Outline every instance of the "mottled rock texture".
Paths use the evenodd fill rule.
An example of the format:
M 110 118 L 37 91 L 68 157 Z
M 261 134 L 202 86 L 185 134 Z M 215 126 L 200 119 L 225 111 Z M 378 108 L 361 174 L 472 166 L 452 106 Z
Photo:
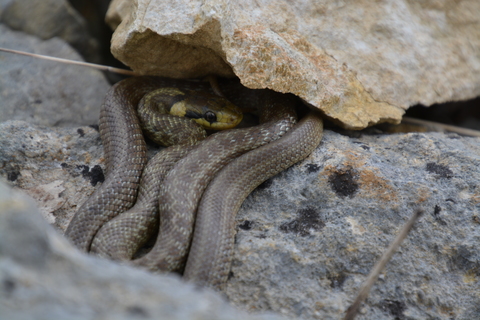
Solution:
M 266 188 L 257 190 L 247 199 L 237 217 L 238 229 L 233 274 L 228 284 L 227 295 L 232 302 L 252 310 L 275 310 L 291 317 L 300 316 L 309 319 L 339 319 L 378 258 L 416 208 L 422 208 L 425 213 L 386 268 L 370 295 L 359 319 L 480 319 L 480 252 L 480 190 L 478 186 L 480 175 L 480 140 L 476 138 L 462 138 L 455 134 L 419 133 L 384 135 L 355 134 L 347 136 L 327 131 L 321 145 L 309 159 L 272 179 Z
M 377 260 L 401 227 L 418 207 L 426 212 L 387 267 L 373 289 L 359 319 L 475 319 L 480 317 L 480 253 L 480 188 L 480 139 L 464 138 L 455 134 L 423 133 L 380 135 L 373 130 L 366 132 L 343 131 L 339 133 L 327 130 L 319 148 L 307 159 L 266 182 L 248 197 L 237 217 L 237 232 L 234 262 L 225 293 L 230 301 L 240 308 L 250 311 L 273 311 L 294 319 L 339 319 L 354 298 L 361 284 Z M 43 128 L 17 121 L 10 121 L 0 125 L 0 175 L 14 187 L 22 189 L 35 198 L 44 216 L 61 231 L 80 203 L 100 182 L 97 174 L 104 171 L 99 133 L 90 127 L 67 128 Z M 93 280 L 82 287 L 82 305 L 88 310 L 98 304 L 85 297 L 102 293 Z M 116 279 L 105 275 L 103 289 L 111 292 Z M 124 267 L 124 277 L 150 277 L 144 274 Z M 127 295 L 145 285 L 149 280 L 141 280 L 142 285 L 122 289 Z M 89 263 L 83 268 L 97 274 L 101 268 Z M 112 307 L 114 315 L 122 312 L 115 303 Z M 54 274 L 63 279 L 66 270 L 59 270 Z
M 398 121 L 406 108 L 417 103 L 428 105 L 440 102 L 469 99 L 480 94 L 480 4 L 477 0 L 454 2 L 446 0 L 411 1 L 407 0 L 374 2 L 366 1 L 288 1 L 284 0 L 236 1 L 215 0 L 207 1 L 116 0 L 112 2 L 108 16 L 111 26 L 118 25 L 112 40 L 112 51 L 117 58 L 138 72 L 145 74 L 156 74 L 174 77 L 192 77 L 214 74 L 226 76 L 237 75 L 245 85 L 252 88 L 269 88 L 282 92 L 291 92 L 323 111 L 330 118 L 345 127 L 358 129 L 383 121 Z
M 0 139 L 0 147 L 2 151 L 1 166 L 2 176 L 12 184 L 20 188 L 26 193 L 36 200 L 40 211 L 46 220 L 61 230 L 65 230 L 78 205 L 84 202 L 98 184 L 104 181 L 103 168 L 99 165 L 104 163 L 103 150 L 97 128 L 91 127 L 38 129 L 23 121 L 8 121 L 0 124 L 2 135 Z

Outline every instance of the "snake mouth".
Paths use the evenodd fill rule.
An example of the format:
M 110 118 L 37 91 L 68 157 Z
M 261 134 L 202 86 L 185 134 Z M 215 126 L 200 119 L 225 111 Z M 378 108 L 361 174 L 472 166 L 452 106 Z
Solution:
M 235 127 L 241 122 L 243 118 L 243 114 L 241 112 L 237 113 L 217 112 L 217 121 L 210 123 L 210 129 L 217 130 L 223 130 L 230 129 Z
M 212 129 L 217 130 L 224 130 L 233 128 L 237 126 L 243 119 L 243 113 L 240 108 L 229 101 L 225 100 L 222 108 L 216 111 L 216 121 L 212 123 Z

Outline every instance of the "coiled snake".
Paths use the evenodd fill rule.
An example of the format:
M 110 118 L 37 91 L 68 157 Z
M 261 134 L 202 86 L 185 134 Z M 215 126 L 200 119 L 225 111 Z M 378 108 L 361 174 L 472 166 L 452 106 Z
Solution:
M 235 104 L 251 106 L 261 106 L 260 125 L 248 128 L 229 130 L 214 134 L 197 144 L 188 143 L 188 147 L 173 146 L 157 154 L 143 171 L 147 159 L 145 143 L 136 110 L 136 104 L 149 92 L 165 86 L 200 91 L 212 91 L 207 84 L 168 80 L 156 77 L 134 77 L 119 82 L 107 94 L 100 114 L 100 132 L 104 146 L 107 171 L 107 179 L 81 207 L 67 228 L 66 235 L 79 249 L 122 260 L 131 260 L 138 249 L 149 239 L 150 233 L 159 228 L 157 239 L 149 253 L 131 262 L 152 270 L 168 271 L 184 269 L 184 278 L 202 284 L 221 289 L 227 279 L 233 248 L 235 215 L 248 194 L 262 182 L 308 156 L 320 142 L 323 128 L 321 118 L 311 110 L 296 126 L 295 101 L 293 97 L 268 90 L 252 90 L 231 82 L 222 85 L 222 91 Z M 160 227 L 154 210 L 160 208 Z M 141 175 L 142 183 L 138 192 Z

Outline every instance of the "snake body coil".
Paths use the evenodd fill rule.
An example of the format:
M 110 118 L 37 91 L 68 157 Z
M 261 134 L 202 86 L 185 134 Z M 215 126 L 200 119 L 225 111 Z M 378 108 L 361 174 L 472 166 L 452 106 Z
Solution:
M 68 227 L 66 234 L 74 244 L 85 251 L 92 251 L 118 259 L 131 259 L 137 248 L 148 239 L 143 232 L 131 231 L 139 226 L 145 231 L 158 228 L 158 221 L 151 209 L 159 206 L 161 210 L 159 235 L 152 250 L 133 263 L 154 270 L 178 270 L 183 268 L 192 237 L 193 228 L 195 224 L 195 233 L 185 272 L 185 278 L 220 288 L 226 279 L 231 258 L 234 232 L 234 217 L 245 197 L 260 183 L 305 157 L 317 146 L 321 139 L 322 123 L 319 117 L 311 113 L 289 133 L 282 137 L 295 123 L 294 100 L 289 96 L 266 90 L 250 90 L 238 85 L 222 87 L 222 91 L 235 103 L 263 106 L 262 118 L 270 120 L 256 127 L 220 132 L 182 152 L 177 146 L 169 148 L 175 156 L 157 155 L 148 165 L 143 176 L 138 201 L 132 211 L 128 211 L 135 202 L 141 173 L 146 162 L 145 145 L 138 119 L 135 113 L 136 105 L 147 92 L 162 86 L 177 86 L 170 81 L 167 85 L 163 79 L 154 77 L 138 77 L 125 80 L 115 85 L 107 95 L 100 116 L 100 131 L 104 145 L 107 168 L 107 178 L 103 184 L 79 210 Z M 195 214 L 202 194 L 215 174 L 222 170 L 211 184 L 202 200 L 195 223 Z M 208 85 L 196 82 L 194 90 L 209 90 Z M 168 161 L 165 168 L 159 169 L 158 163 Z M 128 212 L 114 219 L 120 212 Z

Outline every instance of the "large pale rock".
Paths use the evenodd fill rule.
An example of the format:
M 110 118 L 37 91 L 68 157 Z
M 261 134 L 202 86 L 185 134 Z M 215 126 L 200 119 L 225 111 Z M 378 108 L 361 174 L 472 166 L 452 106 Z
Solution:
M 419 103 L 429 105 L 439 102 L 468 99 L 480 95 L 480 15 L 480 1 L 470 0 L 454 3 L 448 0 L 413 2 L 405 0 L 376 2 L 360 1 L 343 4 L 333 1 L 313 1 L 291 2 L 286 0 L 266 1 L 208 1 L 114 0 L 110 8 L 108 18 L 112 26 L 118 25 L 112 41 L 112 51 L 116 57 L 140 73 L 180 77 L 194 77 L 212 73 L 224 76 L 237 75 L 245 85 L 251 88 L 269 88 L 282 92 L 291 92 L 323 111 L 325 115 L 345 127 L 357 129 L 382 121 L 398 121 L 407 107 Z
M 371 268 L 401 227 L 417 208 L 423 208 L 425 213 L 375 284 L 359 319 L 368 320 L 401 319 L 480 319 L 480 254 L 478 248 L 480 241 L 480 142 L 479 138 L 464 138 L 455 134 L 421 133 L 382 135 L 348 131 L 341 134 L 326 130 L 322 143 L 310 157 L 268 181 L 249 196 L 238 214 L 234 262 L 225 293 L 230 301 L 239 307 L 251 311 L 273 311 L 286 315 L 288 319 L 339 319 L 352 301 Z M 175 279 L 154 277 L 139 271 L 80 255 L 56 237 L 31 237 L 29 229 L 44 231 L 37 218 L 26 217 L 31 208 L 1 216 L 6 209 L 19 208 L 14 193 L 5 192 L 0 184 L 0 284 L 0 312 L 5 302 L 17 314 L 29 314 L 30 310 L 42 310 L 48 319 L 74 317 L 54 315 L 56 310 L 72 314 L 81 305 L 80 315 L 110 314 L 112 319 L 133 317 L 133 310 L 153 319 L 174 304 L 176 314 L 197 314 L 200 303 L 213 307 L 205 310 L 217 310 L 221 305 L 194 294 Z M 23 190 L 35 199 L 43 214 L 57 229 L 62 230 L 81 202 L 102 181 L 98 177 L 104 166 L 98 132 L 89 127 L 69 128 L 44 128 L 18 121 L 9 121 L 0 125 L 0 173 L 12 186 Z M 16 216 L 23 221 L 15 231 L 9 227 Z M 184 294 L 188 296 L 180 305 L 170 300 Z M 153 298 L 148 298 L 145 292 L 154 292 Z M 36 253 L 38 245 L 43 251 Z

